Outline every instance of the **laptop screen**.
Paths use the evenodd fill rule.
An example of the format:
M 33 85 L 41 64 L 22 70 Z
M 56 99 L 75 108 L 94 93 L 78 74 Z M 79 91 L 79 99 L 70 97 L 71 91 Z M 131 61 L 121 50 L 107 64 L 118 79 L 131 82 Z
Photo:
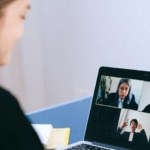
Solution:
M 122 69 L 103 67 L 101 67 L 98 74 L 96 85 L 90 112 L 89 118 L 85 135 L 85 140 L 99 143 L 103 143 L 111 145 L 118 146 L 131 149 L 150 149 L 150 72 Z

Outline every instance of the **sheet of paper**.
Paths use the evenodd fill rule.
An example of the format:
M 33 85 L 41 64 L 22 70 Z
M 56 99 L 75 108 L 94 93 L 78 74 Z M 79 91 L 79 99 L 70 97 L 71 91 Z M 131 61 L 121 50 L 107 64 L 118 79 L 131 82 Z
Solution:
M 51 133 L 53 128 L 52 125 L 48 124 L 32 124 L 33 127 L 37 133 L 40 139 L 42 144 L 47 145 L 50 140 Z

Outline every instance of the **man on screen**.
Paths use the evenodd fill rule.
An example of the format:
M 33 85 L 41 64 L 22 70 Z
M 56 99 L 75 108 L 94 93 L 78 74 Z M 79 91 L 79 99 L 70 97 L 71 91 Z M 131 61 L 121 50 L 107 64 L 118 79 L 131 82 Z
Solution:
M 126 127 L 128 124 L 128 118 L 122 125 L 122 126 L 117 129 L 117 137 L 118 137 L 122 140 L 131 142 L 144 144 L 148 143 L 145 131 L 144 130 L 142 127 L 142 126 L 139 122 L 139 125 L 137 119 L 132 119 L 130 122 L 130 132 L 126 132 L 126 131 L 122 133 L 121 132 L 125 126 Z M 139 132 L 135 132 L 136 129 L 138 129 L 141 131 Z

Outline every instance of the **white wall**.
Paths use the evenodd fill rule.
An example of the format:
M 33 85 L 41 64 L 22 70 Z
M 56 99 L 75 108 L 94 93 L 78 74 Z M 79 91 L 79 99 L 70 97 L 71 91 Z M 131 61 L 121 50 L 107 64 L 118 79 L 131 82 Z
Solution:
M 148 0 L 104 0 L 58 0 L 31 0 L 31 9 L 25 22 L 25 33 L 23 38 L 18 45 L 20 49 L 20 55 L 13 55 L 12 64 L 0 70 L 1 85 L 3 85 L 12 91 L 18 97 L 26 112 L 67 101 L 89 95 L 93 93 L 98 70 L 99 66 L 108 66 L 144 70 L 150 70 L 149 60 L 150 52 L 150 1 Z

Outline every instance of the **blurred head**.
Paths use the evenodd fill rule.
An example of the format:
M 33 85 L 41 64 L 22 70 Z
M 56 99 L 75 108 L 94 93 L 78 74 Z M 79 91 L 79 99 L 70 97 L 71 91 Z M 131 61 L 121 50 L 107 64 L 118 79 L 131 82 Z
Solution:
M 138 121 L 136 119 L 132 119 L 130 122 L 130 128 L 132 133 L 134 133 L 138 125 Z
M 30 7 L 30 3 L 29 0 L 0 0 L 0 66 L 4 66 L 5 65 L 9 62 L 11 53 L 16 43 L 21 37 L 23 33 L 24 27 L 23 22 Z
M 125 99 L 127 96 L 129 100 L 131 88 L 131 84 L 129 79 L 121 79 L 118 85 L 117 91 L 117 95 L 122 99 Z

